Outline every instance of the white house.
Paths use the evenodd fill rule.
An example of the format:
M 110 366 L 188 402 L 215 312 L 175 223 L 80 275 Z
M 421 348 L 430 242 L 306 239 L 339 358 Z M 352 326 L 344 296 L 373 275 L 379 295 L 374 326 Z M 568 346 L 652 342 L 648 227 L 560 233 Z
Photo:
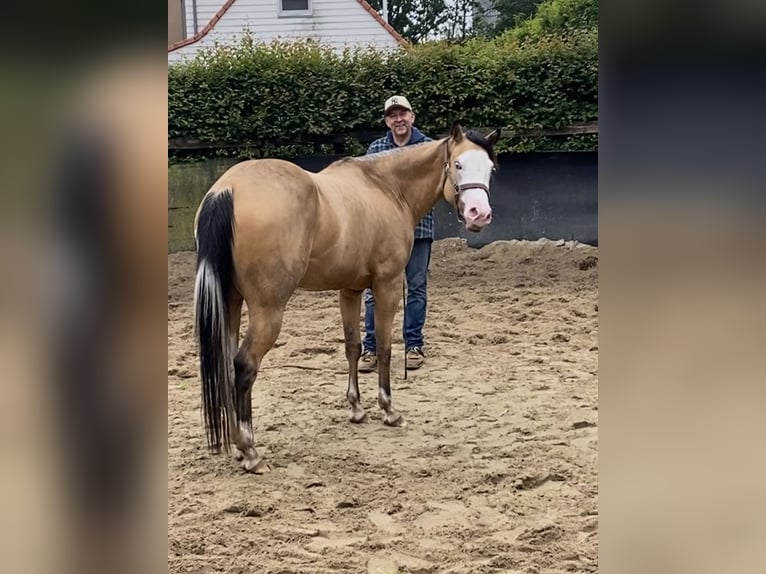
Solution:
M 345 47 L 370 46 L 382 50 L 393 49 L 408 44 L 365 0 L 168 0 L 168 64 L 193 57 L 199 48 L 212 47 L 215 43 L 226 44 L 238 43 L 245 29 L 249 30 L 256 40 L 267 42 L 277 39 L 284 40 L 310 38 L 341 50 Z

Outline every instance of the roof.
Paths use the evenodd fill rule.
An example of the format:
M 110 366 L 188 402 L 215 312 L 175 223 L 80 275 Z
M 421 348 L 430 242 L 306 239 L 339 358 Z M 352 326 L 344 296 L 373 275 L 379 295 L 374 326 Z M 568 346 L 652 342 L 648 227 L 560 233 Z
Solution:
M 168 46 L 168 53 L 197 42 L 207 35 L 215 26 L 236 0 L 227 0 L 214 16 L 209 23 L 205 26 L 195 35 L 184 39 L 169 45 Z M 398 44 L 405 46 L 410 45 L 390 24 L 386 22 L 366 0 L 356 0 L 366 11 L 370 13 L 373 17 L 394 39 Z

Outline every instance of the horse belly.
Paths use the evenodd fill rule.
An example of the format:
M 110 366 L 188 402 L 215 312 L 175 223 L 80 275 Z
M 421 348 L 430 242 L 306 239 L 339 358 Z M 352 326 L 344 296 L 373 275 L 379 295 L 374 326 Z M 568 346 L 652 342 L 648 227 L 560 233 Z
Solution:
M 311 257 L 307 270 L 299 284 L 300 288 L 312 291 L 349 289 L 361 290 L 369 286 L 369 274 L 353 258 L 342 262 L 330 261 L 321 257 Z

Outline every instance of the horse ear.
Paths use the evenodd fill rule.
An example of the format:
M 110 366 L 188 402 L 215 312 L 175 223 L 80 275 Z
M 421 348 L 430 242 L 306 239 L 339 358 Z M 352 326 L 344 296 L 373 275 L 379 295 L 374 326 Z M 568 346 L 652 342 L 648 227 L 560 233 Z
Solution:
M 499 138 L 501 132 L 501 128 L 496 129 L 486 136 L 487 141 L 493 146 L 495 145 Z
M 457 144 L 462 140 L 463 136 L 463 132 L 459 122 L 455 121 L 451 127 L 450 136 Z

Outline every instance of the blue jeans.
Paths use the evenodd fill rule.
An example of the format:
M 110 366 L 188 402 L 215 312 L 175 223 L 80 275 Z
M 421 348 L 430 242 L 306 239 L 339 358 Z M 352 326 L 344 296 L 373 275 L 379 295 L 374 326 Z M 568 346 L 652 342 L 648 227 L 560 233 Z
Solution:
M 403 327 L 403 336 L 407 350 L 416 347 L 422 347 L 424 343 L 423 334 L 423 327 L 425 323 L 427 303 L 427 277 L 431 254 L 432 240 L 427 238 L 415 239 L 410 258 L 405 269 L 407 284 L 407 299 L 405 313 L 405 321 Z M 364 296 L 365 306 L 365 336 L 363 340 L 363 347 L 365 351 L 376 353 L 376 345 L 374 319 L 374 299 L 371 290 L 367 289 Z

